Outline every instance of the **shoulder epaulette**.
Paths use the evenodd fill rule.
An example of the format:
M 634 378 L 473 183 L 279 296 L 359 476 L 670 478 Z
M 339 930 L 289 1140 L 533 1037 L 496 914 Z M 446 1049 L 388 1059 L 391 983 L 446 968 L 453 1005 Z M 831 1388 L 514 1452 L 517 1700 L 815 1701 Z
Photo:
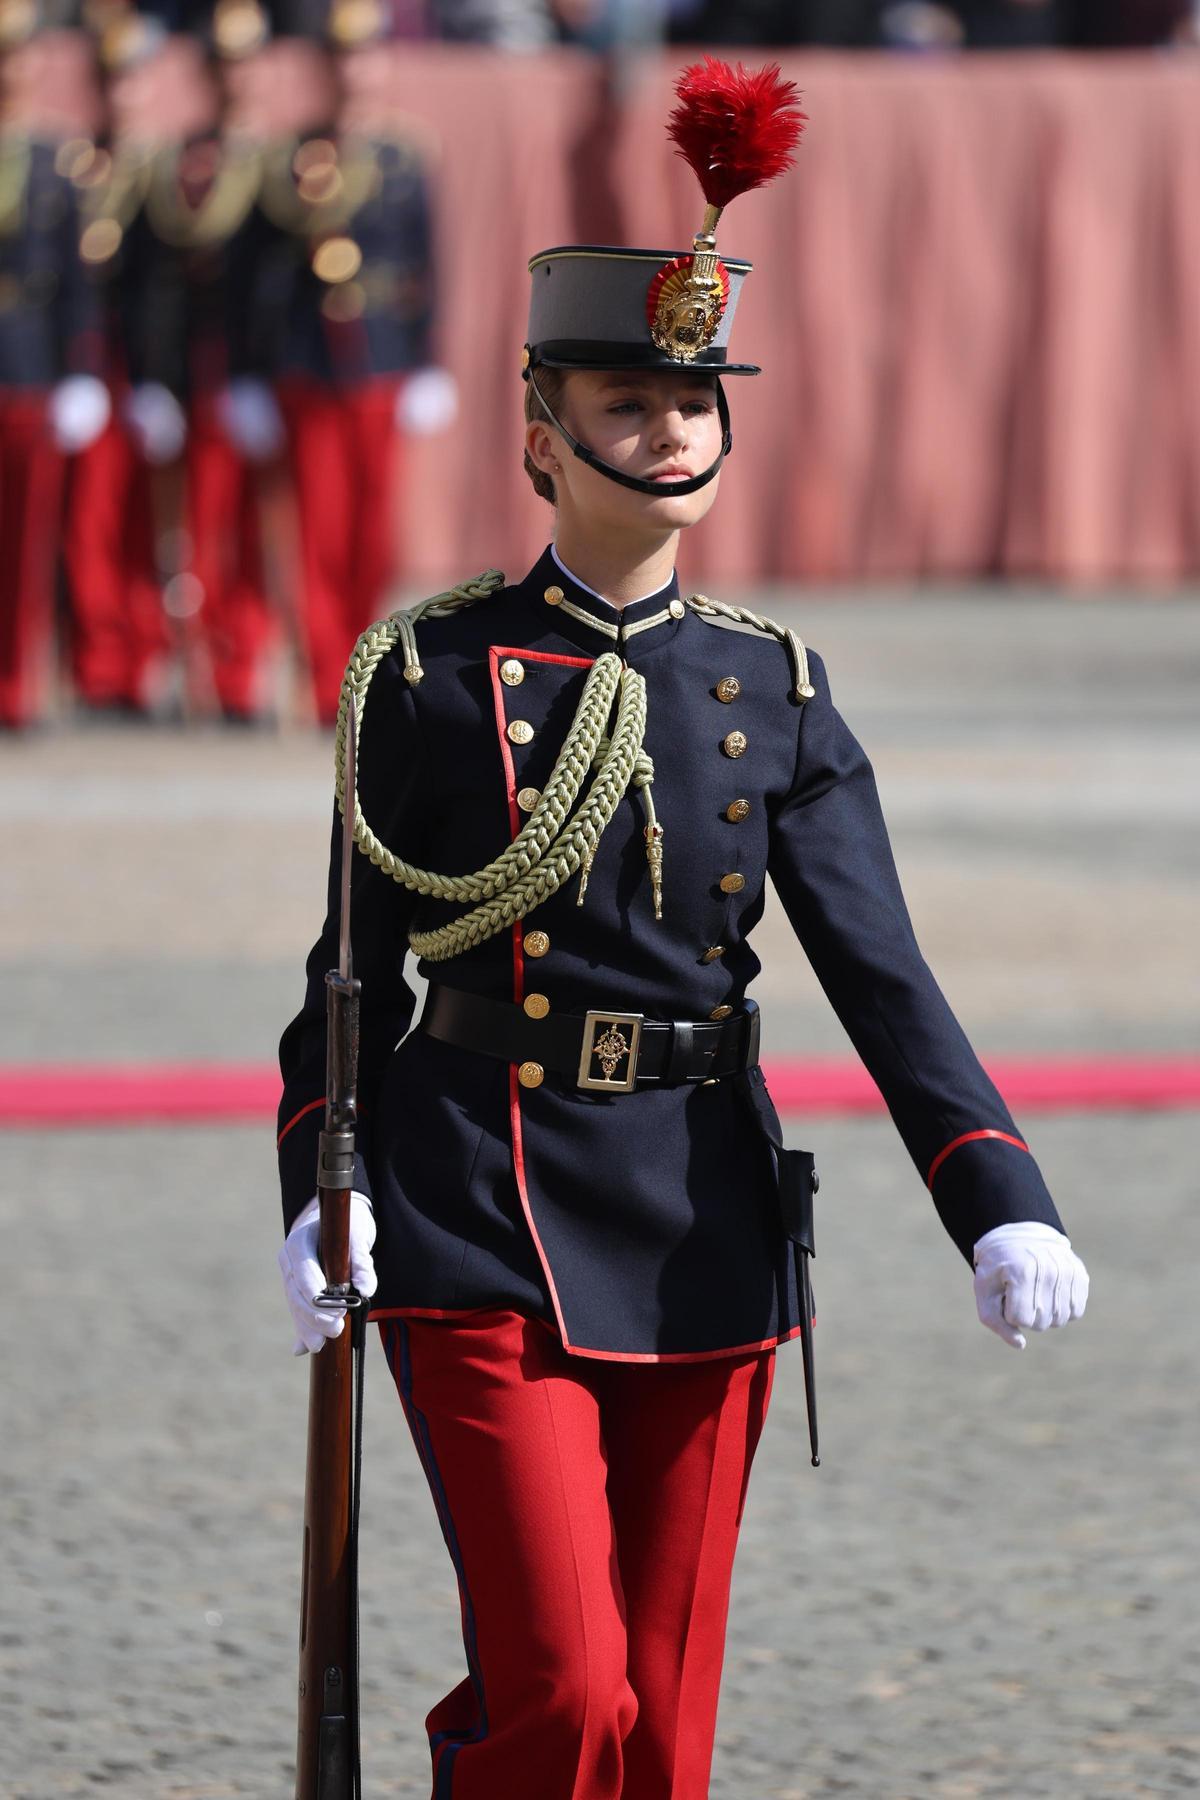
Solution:
M 787 647 L 792 672 L 794 699 L 801 705 L 814 696 L 815 691 L 810 682 L 807 654 L 803 642 L 792 629 L 749 610 L 714 601 L 702 594 L 688 596 L 687 604 L 696 615 L 711 624 L 718 625 L 723 621 L 735 624 L 744 624 L 776 638 Z
M 414 685 L 420 682 L 424 673 L 416 646 L 415 626 L 426 617 L 446 617 L 492 595 L 505 586 L 505 577 L 502 571 L 491 567 L 474 578 L 409 608 L 397 609 L 376 631 L 394 624 L 397 633 L 393 641 L 402 644 L 405 680 Z

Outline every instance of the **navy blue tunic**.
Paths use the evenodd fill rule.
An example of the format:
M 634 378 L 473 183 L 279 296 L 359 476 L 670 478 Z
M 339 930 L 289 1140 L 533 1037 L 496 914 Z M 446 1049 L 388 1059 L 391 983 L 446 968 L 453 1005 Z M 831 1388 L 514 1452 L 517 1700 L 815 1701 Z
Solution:
M 1007 1220 L 1060 1221 L 1038 1169 L 923 960 L 903 901 L 868 759 L 832 705 L 821 659 L 809 653 L 813 699 L 796 702 L 787 652 L 772 635 L 711 622 L 676 604 L 676 584 L 619 612 L 567 578 L 547 552 L 526 580 L 449 617 L 417 627 L 425 679 L 410 687 L 395 651 L 380 664 L 369 693 L 361 736 L 359 788 L 364 815 L 387 846 L 421 867 L 462 874 L 490 862 L 521 827 L 518 793 L 547 781 L 594 657 L 613 649 L 646 677 L 654 801 L 664 832 L 663 920 L 655 921 L 639 798 L 631 788 L 601 839 L 582 906 L 575 877 L 509 932 L 419 972 L 445 985 L 512 1002 L 538 992 L 555 1013 L 610 1009 L 661 1019 L 707 1020 L 718 1007 L 740 1008 L 760 965 L 751 943 L 770 874 L 802 947 L 884 1099 L 950 1234 L 969 1261 L 976 1238 Z M 403 973 L 408 929 L 441 925 L 464 908 L 417 897 L 356 856 L 352 910 L 355 971 L 363 983 L 358 1186 L 371 1195 L 378 1222 L 376 1313 L 454 1313 L 501 1304 L 548 1320 L 571 1352 L 631 1360 L 692 1359 L 772 1344 L 799 1330 L 793 1255 L 780 1223 L 773 1145 L 782 1135 L 761 1074 L 612 1095 L 585 1091 L 553 1072 L 535 1089 L 519 1085 L 515 1066 L 411 1032 L 414 999 Z M 282 1037 L 281 1169 L 286 1223 L 312 1196 L 324 1086 L 326 970 L 336 964 L 340 822 L 335 818 L 327 921 L 309 960 L 306 1005 Z M 512 742 L 506 727 L 520 719 L 534 728 L 528 743 Z M 727 703 L 716 689 L 730 675 L 740 686 Z M 744 753 L 728 754 L 729 733 L 745 736 Z M 522 669 L 512 685 L 499 672 L 510 660 Z
M 56 168 L 56 145 L 2 132 L 0 136 L 0 161 L 12 186 L 10 212 L 0 219 L 0 390 L 45 390 L 70 374 L 101 372 L 100 316 L 97 297 L 79 258 L 79 200 L 71 181 Z

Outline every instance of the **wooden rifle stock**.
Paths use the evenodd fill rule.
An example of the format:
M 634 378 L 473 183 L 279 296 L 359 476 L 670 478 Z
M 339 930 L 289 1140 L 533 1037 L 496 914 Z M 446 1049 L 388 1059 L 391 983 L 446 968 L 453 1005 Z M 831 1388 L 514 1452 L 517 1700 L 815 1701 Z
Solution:
M 329 1297 L 349 1301 L 344 1329 L 311 1357 L 301 1596 L 299 1698 L 296 1800 L 356 1800 L 360 1793 L 358 1745 L 357 1506 L 355 1349 L 361 1350 L 365 1314 L 350 1284 L 349 1223 L 353 1171 L 359 983 L 333 971 L 327 976 L 328 1048 L 326 1118 L 319 1157 L 320 1251 Z

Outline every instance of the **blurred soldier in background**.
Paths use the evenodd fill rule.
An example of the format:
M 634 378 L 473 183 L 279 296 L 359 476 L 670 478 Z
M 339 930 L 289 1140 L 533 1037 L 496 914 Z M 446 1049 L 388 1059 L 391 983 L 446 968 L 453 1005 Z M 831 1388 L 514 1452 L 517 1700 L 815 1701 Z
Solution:
M 150 710 L 165 679 L 169 648 L 157 562 L 149 449 L 169 461 L 183 449 L 182 417 L 170 398 L 155 430 L 154 405 L 132 397 L 126 311 L 135 274 L 129 269 L 130 229 L 142 208 L 156 146 L 181 114 L 180 101 L 190 102 L 189 41 L 169 38 L 161 22 L 117 8 L 97 21 L 101 62 L 108 77 L 108 128 L 104 142 L 76 144 L 68 171 L 79 192 L 82 215 L 81 255 L 99 296 L 103 319 L 106 374 L 113 402 L 108 427 L 76 462 L 70 486 L 64 544 L 72 616 L 71 661 L 77 697 L 92 712 L 138 714 Z
M 108 422 L 109 398 L 100 376 L 101 349 L 95 300 L 79 264 L 77 195 L 67 172 L 75 146 L 96 128 L 98 102 L 91 47 L 85 35 L 33 0 L 0 0 L 0 535 L 0 729 L 35 723 L 44 708 L 49 670 L 64 458 L 92 443 Z
M 276 236 L 264 268 L 258 319 L 276 346 L 278 390 L 288 435 L 299 520 L 302 625 L 318 719 L 333 722 L 346 658 L 359 632 L 375 617 L 396 571 L 396 530 L 392 516 L 401 433 L 440 430 L 454 414 L 454 387 L 448 373 L 431 366 L 430 331 L 433 310 L 432 231 L 424 160 L 394 108 L 395 46 L 386 38 L 387 18 L 378 0 L 339 0 L 327 24 L 333 48 L 297 33 L 277 38 L 254 58 L 254 91 L 245 101 L 270 115 L 275 138 L 264 169 L 260 205 Z
M 211 42 L 171 33 L 145 15 L 129 14 L 108 31 L 116 170 L 136 169 L 136 183 L 112 181 L 91 231 L 111 261 L 123 432 L 110 447 L 120 469 L 97 469 L 99 493 L 84 492 L 74 519 L 72 562 L 76 592 L 121 609 L 130 653 L 125 699 L 145 703 L 136 685 L 157 645 L 146 633 L 146 609 L 133 601 L 149 576 L 177 627 L 185 661 L 185 708 L 209 710 L 213 701 L 228 721 L 251 722 L 265 712 L 265 659 L 273 627 L 264 587 L 254 464 L 276 455 L 283 437 L 269 388 L 255 368 L 253 319 L 254 259 L 262 237 L 254 216 L 263 145 L 247 131 L 222 132 L 221 57 L 253 53 L 260 12 L 225 4 L 213 14 Z

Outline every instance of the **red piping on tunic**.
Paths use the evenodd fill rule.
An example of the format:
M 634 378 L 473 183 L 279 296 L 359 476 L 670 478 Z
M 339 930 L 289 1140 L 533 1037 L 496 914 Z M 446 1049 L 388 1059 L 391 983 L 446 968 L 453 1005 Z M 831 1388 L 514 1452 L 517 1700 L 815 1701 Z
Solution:
M 525 661 L 534 661 L 590 669 L 593 659 L 496 646 L 491 646 L 489 652 L 495 714 L 506 783 L 511 833 L 514 839 L 521 829 L 515 770 L 506 728 L 505 689 L 499 677 L 499 660 L 509 656 Z M 525 1174 L 517 1065 L 509 1065 L 509 1106 L 514 1174 L 522 1207 L 549 1290 L 561 1339 L 565 1348 L 569 1347 L 566 1326 L 552 1271 L 538 1232 L 529 1200 Z M 513 947 L 513 1000 L 519 1005 L 524 997 L 523 924 L 517 919 L 512 927 Z
M 690 1353 L 627 1353 L 583 1348 L 563 1343 L 569 1354 L 601 1360 L 631 1363 L 681 1363 L 705 1361 L 764 1351 L 791 1340 L 799 1334 L 802 1326 L 796 1325 L 784 1337 L 774 1337 L 757 1342 Z
M 927 1186 L 932 1187 L 933 1179 L 944 1161 L 955 1149 L 966 1143 L 984 1139 L 996 1139 L 1013 1145 L 1030 1154 L 1028 1147 L 1020 1138 L 1001 1130 L 990 1128 L 985 1128 L 966 1133 L 955 1139 L 938 1153 L 931 1166 L 927 1178 Z
M 280 1132 L 277 1141 L 277 1150 L 290 1131 L 304 1116 L 320 1107 L 325 1107 L 325 1098 L 321 1097 L 308 1103 L 297 1111 L 287 1123 Z

